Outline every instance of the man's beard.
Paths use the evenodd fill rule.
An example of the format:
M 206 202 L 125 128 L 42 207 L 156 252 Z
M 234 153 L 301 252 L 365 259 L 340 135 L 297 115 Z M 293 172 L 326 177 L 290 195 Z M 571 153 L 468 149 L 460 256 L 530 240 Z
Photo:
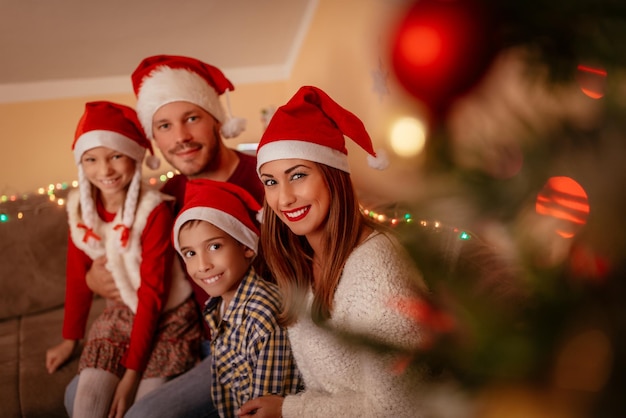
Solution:
M 172 157 L 171 160 L 166 156 L 164 156 L 167 162 L 184 175 L 191 178 L 202 176 L 205 173 L 214 171 L 219 165 L 221 150 L 220 144 L 221 138 L 218 124 L 213 127 L 213 136 L 214 146 L 210 147 L 196 141 L 190 141 L 178 144 L 171 150 L 167 154 Z M 204 160 L 204 164 L 198 168 L 191 171 L 178 167 L 173 162 L 178 152 L 182 152 L 188 150 L 199 150 L 199 154 L 203 153 L 206 155 L 197 155 Z M 192 169 L 195 165 L 191 164 Z

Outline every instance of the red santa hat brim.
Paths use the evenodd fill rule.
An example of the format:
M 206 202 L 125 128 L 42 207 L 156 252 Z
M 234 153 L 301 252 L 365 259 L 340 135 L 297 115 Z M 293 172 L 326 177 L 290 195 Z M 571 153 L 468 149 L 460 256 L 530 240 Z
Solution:
M 100 146 L 112 149 L 122 153 L 139 162 L 143 161 L 146 152 L 146 148 L 140 145 L 135 141 L 119 133 L 105 130 L 92 130 L 81 135 L 75 142 L 73 152 L 76 165 L 80 164 L 81 158 L 84 153 L 89 150 Z
M 144 78 L 138 93 L 136 109 L 140 121 L 148 137 L 153 138 L 152 126 L 154 114 L 164 105 L 179 101 L 185 101 L 196 105 L 207 111 L 221 123 L 225 122 L 225 114 L 216 91 L 198 74 L 190 70 L 179 68 L 171 68 L 167 66 L 160 66 Z
M 176 219 L 173 229 L 173 239 L 175 248 L 182 256 L 179 239 L 180 228 L 188 221 L 199 220 L 208 222 L 227 233 L 236 240 L 252 250 L 256 253 L 258 252 L 258 244 L 259 238 L 258 234 L 233 216 L 216 208 L 206 207 L 192 207 L 182 212 Z
M 228 92 L 234 90 L 234 86 L 218 68 L 194 58 L 182 56 L 168 55 L 156 55 L 143 59 L 131 76 L 134 91 L 137 97 L 137 112 L 142 125 L 148 137 L 154 139 L 154 134 L 152 130 L 153 116 L 162 106 L 179 101 L 185 101 L 196 105 L 208 112 L 221 124 L 221 133 L 226 138 L 236 137 L 246 129 L 246 119 L 232 117 L 230 109 L 230 102 L 225 110 L 220 101 L 219 96 L 225 93 L 228 101 Z
M 299 158 L 324 164 L 349 173 L 350 171 L 345 143 L 345 137 L 349 137 L 372 157 L 376 157 L 371 139 L 362 122 L 358 117 L 338 104 L 323 91 L 317 87 L 309 86 L 302 86 L 286 104 L 278 108 L 269 123 L 257 147 L 257 174 L 262 165 L 268 162 L 280 159 Z
M 302 140 L 284 140 L 271 142 L 258 149 L 257 156 L 257 170 L 260 175 L 260 167 L 267 162 L 284 159 L 304 159 L 320 163 L 334 167 L 346 172 L 350 173 L 350 169 L 347 155 L 342 152 L 326 146 Z
M 107 101 L 94 101 L 85 103 L 85 109 L 77 126 L 72 147 L 75 163 L 79 165 L 83 154 L 90 149 L 98 147 L 106 147 L 122 153 L 141 163 L 147 151 L 151 154 L 151 160 L 147 161 L 149 166 L 154 169 L 158 168 L 159 164 L 158 158 L 154 156 L 151 142 L 147 138 L 137 117 L 136 111 L 129 106 Z
M 175 249 L 180 253 L 179 231 L 187 221 L 198 220 L 209 222 L 252 250 L 257 253 L 258 249 L 259 233 L 256 215 L 261 208 L 260 204 L 244 189 L 232 183 L 202 179 L 195 179 L 187 182 L 183 206 L 174 223 L 172 238 Z

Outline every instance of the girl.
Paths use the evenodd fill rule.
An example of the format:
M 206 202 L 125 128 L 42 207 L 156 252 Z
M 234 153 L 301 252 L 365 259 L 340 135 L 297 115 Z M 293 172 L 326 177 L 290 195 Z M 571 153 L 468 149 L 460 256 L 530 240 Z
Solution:
M 242 406 L 239 416 L 270 417 L 321 417 L 342 416 L 375 417 L 424 417 L 423 369 L 414 365 L 400 373 L 393 373 L 401 351 L 415 349 L 423 339 L 421 326 L 393 307 L 398 301 L 425 291 L 424 282 L 395 239 L 362 213 L 350 178 L 344 135 L 348 136 L 375 158 L 371 140 L 361 121 L 317 88 L 305 86 L 286 104 L 277 110 L 261 140 L 257 152 L 257 168 L 266 196 L 261 234 L 262 245 L 268 265 L 276 279 L 285 301 L 280 317 L 288 327 L 293 353 L 304 380 L 305 390 L 301 393 L 284 397 L 266 396 L 252 400 Z M 374 345 L 397 348 L 383 351 L 373 350 Z
M 82 417 L 122 416 L 135 400 L 165 382 L 167 378 L 183 373 L 194 365 L 199 353 L 199 318 L 191 294 L 191 287 L 182 274 L 170 240 L 173 218 L 169 204 L 159 192 L 141 185 L 141 165 L 147 149 L 153 154 L 151 145 L 141 129 L 134 110 L 126 106 L 104 101 L 86 103 L 85 111 L 78 125 L 72 149 L 79 173 L 79 188 L 68 195 L 67 208 L 70 229 L 67 258 L 66 300 L 63 333 L 64 341 L 46 352 L 46 365 L 50 374 L 69 359 L 83 337 L 93 294 L 86 285 L 85 276 L 95 258 L 105 255 L 120 296 L 118 301 L 107 300 L 106 308 L 92 326 L 80 358 L 77 394 L 70 415 Z M 158 160 L 152 154 L 147 161 L 155 169 L 158 165 Z

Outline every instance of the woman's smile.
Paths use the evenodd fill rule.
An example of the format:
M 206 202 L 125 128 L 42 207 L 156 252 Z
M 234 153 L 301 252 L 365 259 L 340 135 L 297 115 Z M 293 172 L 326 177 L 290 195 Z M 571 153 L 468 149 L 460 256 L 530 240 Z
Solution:
M 266 202 L 274 212 L 295 234 L 309 238 L 316 234 L 324 229 L 329 211 L 331 199 L 329 188 L 324 178 L 319 164 L 310 160 L 297 159 L 280 159 L 267 162 L 260 168 L 260 178 L 264 185 Z
M 285 217 L 291 221 L 298 221 L 304 218 L 308 213 L 311 207 L 309 204 L 308 206 L 288 211 L 282 211 Z

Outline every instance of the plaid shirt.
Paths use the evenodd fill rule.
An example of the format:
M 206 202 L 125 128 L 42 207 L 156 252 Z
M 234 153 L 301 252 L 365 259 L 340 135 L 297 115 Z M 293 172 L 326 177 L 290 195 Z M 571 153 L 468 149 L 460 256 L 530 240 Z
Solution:
M 297 392 L 301 388 L 301 378 L 291 351 L 287 330 L 278 325 L 276 317 L 281 305 L 281 300 L 277 286 L 262 279 L 251 268 L 242 280 L 233 299 L 225 310 L 222 320 L 218 323 L 218 307 L 222 297 L 215 297 L 208 300 L 204 310 L 204 316 L 211 330 L 212 382 L 212 399 L 221 417 L 236 417 L 235 411 L 250 399 L 270 394 L 286 395 Z

